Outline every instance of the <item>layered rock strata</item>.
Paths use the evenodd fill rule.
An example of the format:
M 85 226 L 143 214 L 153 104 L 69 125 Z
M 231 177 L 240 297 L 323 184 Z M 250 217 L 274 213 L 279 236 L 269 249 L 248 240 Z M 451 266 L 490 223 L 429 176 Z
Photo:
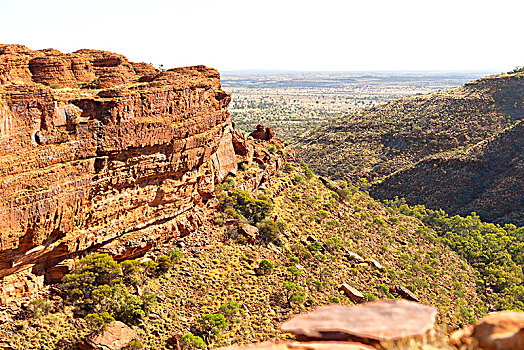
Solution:
M 4 303 L 39 288 L 46 281 L 46 273 L 63 260 L 73 258 L 90 250 L 107 251 L 119 258 L 138 256 L 153 246 L 195 230 L 201 223 L 208 207 L 214 206 L 214 185 L 238 168 L 233 140 L 233 132 L 237 144 L 242 142 L 242 136 L 234 132 L 227 108 L 231 95 L 221 89 L 220 76 L 216 70 L 201 66 L 181 68 L 160 72 L 148 64 L 129 62 L 124 56 L 104 51 L 82 50 L 69 54 L 63 54 L 55 50 L 32 51 L 21 45 L 0 45 L 0 302 Z

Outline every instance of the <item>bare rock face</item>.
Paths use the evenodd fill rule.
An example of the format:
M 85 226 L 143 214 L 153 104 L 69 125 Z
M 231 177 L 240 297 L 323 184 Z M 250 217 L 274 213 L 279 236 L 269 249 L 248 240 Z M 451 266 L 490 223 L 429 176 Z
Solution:
M 297 316 L 282 325 L 281 330 L 286 333 L 293 333 L 298 340 L 346 341 L 348 340 L 393 341 L 406 338 L 423 337 L 434 327 L 437 312 L 434 307 L 422 305 L 418 303 L 404 300 L 380 300 L 361 305 L 353 306 L 330 305 L 318 308 L 313 312 Z
M 227 108 L 231 95 L 221 89 L 220 76 L 216 70 L 202 66 L 179 68 L 160 73 L 148 64 L 128 62 L 124 56 L 104 51 L 82 50 L 69 54 L 63 54 L 56 50 L 32 51 L 21 45 L 0 45 L 0 304 L 20 297 L 41 287 L 46 275 L 52 282 L 67 269 L 66 265 L 49 270 L 63 260 L 71 259 L 88 250 L 107 252 L 120 259 L 136 257 L 156 245 L 196 230 L 205 218 L 209 202 L 213 199 L 214 186 L 238 168 L 233 140 L 233 128 Z M 240 151 L 245 142 L 235 133 L 236 149 Z
M 450 335 L 450 343 L 459 347 L 465 345 L 469 348 L 476 347 L 486 350 L 497 350 L 501 349 L 508 350 L 517 350 L 524 349 L 524 312 L 508 311 L 504 311 L 488 315 L 483 318 L 474 325 L 468 325 L 460 330 L 456 331 Z
M 91 335 L 81 344 L 80 348 L 83 350 L 120 350 L 127 346 L 129 342 L 137 338 L 136 332 L 120 321 L 114 321 L 109 323 L 104 331 Z

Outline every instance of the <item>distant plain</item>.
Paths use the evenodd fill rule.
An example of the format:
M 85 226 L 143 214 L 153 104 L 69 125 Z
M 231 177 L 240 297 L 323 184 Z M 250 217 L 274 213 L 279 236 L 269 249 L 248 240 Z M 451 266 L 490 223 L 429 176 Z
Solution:
M 232 93 L 232 100 L 229 109 L 237 128 L 246 132 L 252 131 L 258 123 L 275 129 L 277 136 L 286 139 L 311 129 L 331 118 L 344 115 L 391 100 L 412 95 L 428 93 L 460 85 L 492 73 L 486 71 L 478 72 L 310 72 L 233 71 L 222 73 L 222 82 L 224 89 Z

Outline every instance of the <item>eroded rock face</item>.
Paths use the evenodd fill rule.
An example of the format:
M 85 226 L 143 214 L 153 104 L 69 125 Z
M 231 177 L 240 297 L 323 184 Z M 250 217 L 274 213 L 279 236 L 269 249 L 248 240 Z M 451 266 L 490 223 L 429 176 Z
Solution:
M 135 257 L 158 244 L 193 231 L 202 223 L 208 202 L 212 199 L 215 184 L 237 169 L 237 159 L 233 143 L 233 128 L 227 107 L 231 95 L 221 89 L 220 76 L 216 70 L 202 66 L 179 68 L 159 73 L 151 65 L 128 62 L 124 56 L 104 51 L 81 50 L 71 54 L 63 54 L 55 50 L 32 51 L 21 45 L 0 45 L 0 303 L 19 297 L 41 287 L 48 269 L 83 252 L 94 249 L 112 254 L 117 258 Z

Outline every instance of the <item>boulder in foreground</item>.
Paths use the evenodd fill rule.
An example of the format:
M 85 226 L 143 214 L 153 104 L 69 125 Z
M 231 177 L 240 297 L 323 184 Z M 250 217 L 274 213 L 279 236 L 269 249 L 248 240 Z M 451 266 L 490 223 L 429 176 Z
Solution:
M 524 312 L 510 311 L 504 311 L 488 315 L 483 318 L 474 325 L 468 325 L 457 331 L 453 332 L 450 336 L 450 343 L 458 347 L 465 345 L 475 348 L 479 347 L 485 350 L 497 350 L 501 349 L 508 350 L 520 350 L 524 349 Z
M 403 300 L 379 300 L 374 302 L 353 306 L 332 305 L 318 308 L 313 312 L 297 316 L 282 325 L 281 330 L 286 333 L 290 333 L 296 336 L 297 340 L 320 340 L 325 341 L 332 340 L 339 341 L 368 339 L 372 341 L 394 341 L 406 338 L 423 337 L 434 327 L 437 311 L 434 307 L 422 305 L 415 302 Z

